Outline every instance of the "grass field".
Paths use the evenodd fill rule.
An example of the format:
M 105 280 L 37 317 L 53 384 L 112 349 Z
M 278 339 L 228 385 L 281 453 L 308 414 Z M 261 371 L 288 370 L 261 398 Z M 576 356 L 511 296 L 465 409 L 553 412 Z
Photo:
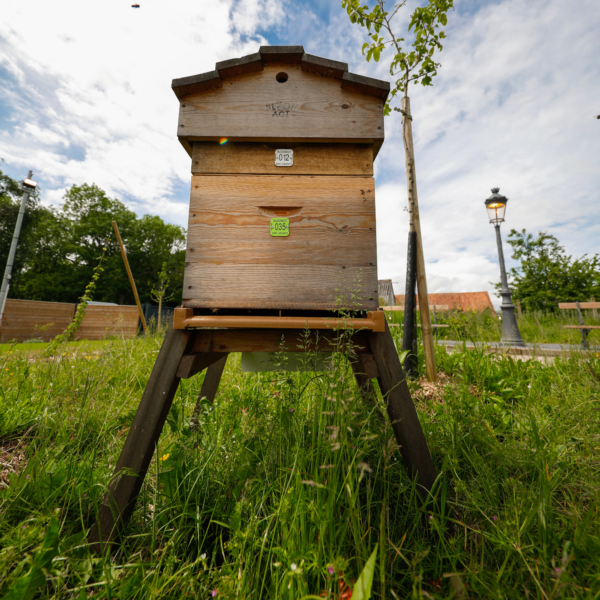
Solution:
M 376 547 L 373 598 L 600 598 L 600 357 L 595 353 L 572 355 L 546 364 L 468 351 L 448 355 L 439 348 L 440 386 L 415 381 L 410 384 L 439 475 L 434 501 L 424 505 L 404 470 L 389 425 L 360 397 L 345 358 L 339 354 L 331 372 L 241 374 L 239 354 L 230 358 L 215 405 L 203 404 L 198 432 L 189 424 L 203 376 L 182 382 L 122 546 L 111 558 L 91 555 L 85 541 L 161 343 L 161 335 L 61 350 L 54 359 L 0 348 L 0 598 L 290 598 L 315 597 L 344 598 Z
M 545 313 L 541 311 L 525 312 L 522 317 L 517 319 L 520 332 L 525 341 L 532 344 L 549 343 L 556 343 L 577 345 L 581 344 L 581 333 L 577 330 L 565 329 L 565 325 L 578 325 L 577 311 L 561 310 L 556 313 Z M 495 341 L 500 341 L 502 333 L 502 322 L 496 314 L 489 311 L 479 313 L 472 311 L 443 311 L 436 314 L 437 323 L 449 324 L 449 328 L 441 328 L 437 330 L 437 339 L 463 340 L 476 342 Z M 594 318 L 592 310 L 582 310 L 585 325 L 600 326 L 600 318 Z M 591 345 L 600 346 L 600 330 L 595 330 L 590 333 L 588 338 Z M 403 316 L 402 312 L 387 313 L 388 319 L 395 323 L 402 323 Z

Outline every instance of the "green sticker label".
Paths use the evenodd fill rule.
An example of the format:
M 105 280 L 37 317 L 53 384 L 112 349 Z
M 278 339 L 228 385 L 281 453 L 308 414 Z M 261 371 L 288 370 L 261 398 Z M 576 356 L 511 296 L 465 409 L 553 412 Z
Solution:
M 270 230 L 271 236 L 281 237 L 282 236 L 289 236 L 289 218 L 272 218 L 270 222 Z

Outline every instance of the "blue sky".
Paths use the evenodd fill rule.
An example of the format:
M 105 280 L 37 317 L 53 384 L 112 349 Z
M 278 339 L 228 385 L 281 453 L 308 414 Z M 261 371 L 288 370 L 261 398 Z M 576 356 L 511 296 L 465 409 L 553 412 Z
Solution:
M 171 79 L 214 69 L 214 62 L 255 52 L 261 44 L 302 44 L 307 52 L 348 62 L 352 71 L 388 80 L 385 54 L 379 64 L 367 64 L 360 52 L 365 33 L 351 24 L 338 1 L 232 0 L 160 2 L 156 0 L 138 0 L 142 8 L 132 10 L 130 1 L 112 0 L 96 3 L 67 0 L 57 2 L 4 0 L 0 25 L 0 151 L 0 169 L 19 179 L 33 168 L 46 204 L 58 204 L 69 185 L 92 181 L 140 213 L 158 214 L 168 221 L 186 225 L 190 160 L 176 139 L 178 103 L 170 88 Z M 491 2 L 456 0 L 456 10 L 450 14 L 440 73 L 433 88 L 411 88 L 418 184 L 429 289 L 438 292 L 492 290 L 491 282 L 499 278 L 493 229 L 487 222 L 482 202 L 497 185 L 509 199 L 504 235 L 511 228 L 553 232 L 571 255 L 600 253 L 600 120 L 593 118 L 600 113 L 600 13 L 597 0 L 498 0 Z M 379 278 L 393 278 L 397 292 L 403 293 L 408 222 L 404 166 L 399 114 L 386 119 L 386 141 L 376 161 Z M 415 3 L 411 0 L 398 17 L 398 26 L 404 29 Z

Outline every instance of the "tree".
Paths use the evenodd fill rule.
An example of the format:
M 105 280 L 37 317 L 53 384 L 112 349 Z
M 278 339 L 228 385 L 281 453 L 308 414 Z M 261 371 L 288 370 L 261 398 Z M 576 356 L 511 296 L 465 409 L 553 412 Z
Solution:
M 151 291 L 152 299 L 158 303 L 157 331 L 160 331 L 161 323 L 161 314 L 163 301 L 167 302 L 173 298 L 174 293 L 167 293 L 170 280 L 166 268 L 166 262 L 164 262 L 158 277 L 158 283 Z
M 403 94 L 400 108 L 392 107 L 403 115 L 403 137 L 405 156 L 411 234 L 416 237 L 416 260 L 417 284 L 422 325 L 422 330 L 428 377 L 429 381 L 437 381 L 434 344 L 430 318 L 424 254 L 421 235 L 414 152 L 412 140 L 412 116 L 408 94 L 410 82 L 430 86 L 441 64 L 433 60 L 434 52 L 442 50 L 441 40 L 445 38 L 445 32 L 439 29 L 447 24 L 447 13 L 453 6 L 453 0 L 428 0 L 427 4 L 414 10 L 407 29 L 414 37 L 409 51 L 403 49 L 404 38 L 396 35 L 392 26 L 392 22 L 400 9 L 406 5 L 406 0 L 394 5 L 392 11 L 386 11 L 385 0 L 375 0 L 372 8 L 367 4 L 361 5 L 360 0 L 341 0 L 342 7 L 346 9 L 351 22 L 366 27 L 372 42 L 363 43 L 362 52 L 368 62 L 373 58 L 377 63 L 387 46 L 394 52 L 388 72 L 396 79 L 389 98 L 384 107 L 384 115 L 389 115 L 392 109 L 391 104 L 399 92 Z M 412 294 L 413 290 L 407 290 L 406 294 Z
M 36 252 L 37 232 L 40 227 L 46 228 L 47 224 L 41 224 L 53 221 L 54 216 L 51 210 L 40 205 L 38 188 L 30 192 L 24 216 L 11 277 L 11 298 L 15 289 L 19 287 L 22 272 L 24 268 L 30 261 Z M 4 273 L 5 267 L 11 244 L 23 194 L 21 183 L 4 174 L 0 171 L 0 273 Z
M 98 283 L 94 299 L 122 304 L 134 304 L 134 298 L 111 223 L 117 220 L 141 301 L 152 302 L 151 291 L 164 262 L 175 292 L 174 302 L 181 303 L 183 283 L 185 231 L 182 227 L 166 223 L 158 216 L 146 215 L 140 218 L 117 199 L 111 198 L 96 185 L 85 184 L 72 187 L 65 193 L 63 205 L 53 210 L 40 207 L 30 213 L 30 223 L 19 247 L 23 254 L 16 266 L 10 293 L 11 298 L 67 302 L 78 302 L 92 276 L 104 247 L 103 273 Z M 7 257 L 11 234 L 6 245 L 7 234 L 0 224 L 0 258 Z M 9 203 L 1 196 L 0 211 Z M 15 206 L 18 200 L 10 199 Z
M 575 260 L 566 253 L 556 237 L 546 232 L 538 232 L 536 238 L 524 229 L 520 232 L 512 228 L 507 240 L 513 250 L 512 258 L 520 262 L 519 267 L 510 269 L 509 274 L 514 299 L 520 299 L 525 310 L 557 311 L 559 302 L 572 301 L 587 301 L 591 297 L 600 298 L 600 258 L 598 253 L 591 257 L 585 255 Z M 498 290 L 501 284 L 496 284 Z

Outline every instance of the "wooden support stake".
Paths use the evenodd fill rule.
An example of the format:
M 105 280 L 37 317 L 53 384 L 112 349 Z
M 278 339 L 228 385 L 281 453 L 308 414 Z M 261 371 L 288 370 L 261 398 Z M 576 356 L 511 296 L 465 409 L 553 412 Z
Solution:
M 379 375 L 378 380 L 381 391 L 386 403 L 387 410 L 404 463 L 411 477 L 416 477 L 420 488 L 421 497 L 426 497 L 427 493 L 431 490 L 436 478 L 436 471 L 429 450 L 406 380 L 391 333 L 386 322 L 386 331 L 382 333 L 368 333 L 370 347 L 376 362 Z
M 89 541 L 94 551 L 101 552 L 117 538 L 133 512 L 135 502 L 138 496 L 180 381 L 176 374 L 183 356 L 190 351 L 194 341 L 194 332 L 169 329 L 167 332 L 123 447 L 102 505 L 99 510 L 98 521 L 89 533 Z
M 415 230 L 417 237 L 417 286 L 422 328 L 422 334 L 426 363 L 427 379 L 432 382 L 438 382 L 433 333 L 431 325 L 424 255 L 420 222 L 414 154 L 412 131 L 412 118 L 408 118 L 404 115 L 411 115 L 410 100 L 406 95 L 401 102 L 401 107 L 404 112 L 403 121 L 403 132 L 405 151 L 408 196 L 411 220 L 411 231 Z
M 137 306 L 144 331 L 144 333 L 147 333 L 147 327 L 143 311 L 141 306 L 136 287 L 130 267 L 128 261 L 125 250 L 116 221 L 112 221 L 113 227 L 120 246 L 121 252 L 132 289 Z

